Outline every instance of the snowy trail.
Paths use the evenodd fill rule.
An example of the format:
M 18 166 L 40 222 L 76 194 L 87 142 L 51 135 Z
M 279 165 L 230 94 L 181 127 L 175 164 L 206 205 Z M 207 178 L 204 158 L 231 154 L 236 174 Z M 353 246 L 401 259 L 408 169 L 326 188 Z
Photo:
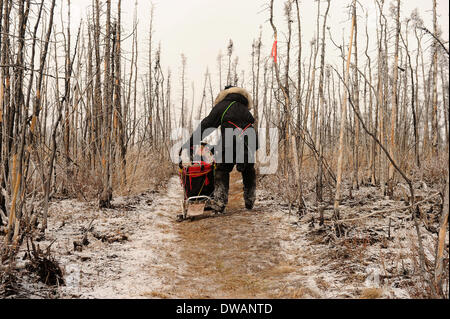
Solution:
M 116 198 L 113 203 L 115 208 L 101 211 L 96 208 L 94 203 L 81 203 L 75 200 L 57 202 L 51 207 L 48 237 L 41 247 L 55 240 L 52 250 L 65 270 L 66 285 L 60 288 L 63 298 L 357 298 L 373 284 L 366 282 L 366 265 L 370 265 L 372 256 L 362 259 L 356 255 L 350 258 L 338 254 L 346 253 L 346 246 L 332 250 L 326 245 L 313 243 L 322 238 L 320 229 L 313 228 L 306 222 L 299 223 L 298 217 L 289 215 L 266 194 L 261 191 L 257 191 L 258 199 L 253 211 L 245 210 L 242 195 L 242 182 L 237 172 L 231 174 L 229 206 L 226 214 L 182 223 L 176 222 L 176 215 L 180 213 L 183 192 L 177 175 L 171 178 L 165 193 L 148 192 L 137 196 Z M 74 251 L 73 240 L 81 241 L 84 233 L 90 242 L 80 251 Z M 393 297 L 407 297 L 401 289 Z
M 116 198 L 112 204 L 117 208 L 100 212 L 94 209 L 90 211 L 82 210 L 81 214 L 94 218 L 93 229 L 89 234 L 90 244 L 85 247 L 82 252 L 74 252 L 62 257 L 61 264 L 66 265 L 68 285 L 62 288 L 63 293 L 68 297 L 95 298 L 150 298 L 159 297 L 159 293 L 169 282 L 164 273 L 178 266 L 168 263 L 168 256 L 172 253 L 177 241 L 177 235 L 170 231 L 174 223 L 174 216 L 173 212 L 178 210 L 181 202 L 181 196 L 177 187 L 179 180 L 175 175 L 169 182 L 167 193 L 164 197 L 155 196 L 151 193 L 129 198 Z M 58 214 L 64 213 L 70 215 L 72 221 L 66 224 L 72 225 L 72 229 L 62 234 L 58 234 L 60 229 L 50 229 L 49 233 L 57 237 L 79 232 L 74 224 L 80 224 L 79 208 L 75 207 L 74 211 L 62 210 Z M 127 240 L 111 243 L 97 239 L 91 234 L 102 233 L 112 233 L 126 233 Z M 68 251 L 73 250 L 68 242 L 65 248 Z M 65 206 L 72 207 L 73 201 L 68 201 Z
M 303 245 L 292 230 L 293 226 L 287 220 L 286 213 L 264 212 L 265 205 L 262 200 L 253 211 L 243 210 L 242 183 L 235 172 L 232 176 L 230 191 L 230 201 L 227 214 L 190 222 L 177 223 L 175 219 L 180 210 L 182 190 L 177 176 L 170 178 L 166 194 L 158 195 L 149 193 L 129 198 L 118 198 L 114 200 L 115 209 L 99 211 L 92 207 L 83 209 L 77 201 L 65 201 L 51 213 L 52 223 L 49 230 L 50 238 L 46 240 L 58 239 L 57 251 L 66 251 L 59 261 L 66 267 L 67 286 L 61 289 L 66 297 L 97 298 L 202 298 L 309 297 L 320 297 L 320 291 L 310 283 L 309 275 L 303 272 L 304 262 L 299 253 Z M 69 238 L 81 240 L 80 229 L 88 226 L 90 218 L 94 219 L 93 228 L 88 233 L 89 244 L 80 252 L 73 252 L 72 242 Z M 98 234 L 126 234 L 127 240 L 109 243 L 98 239 Z M 61 217 L 65 226 L 61 227 Z
M 159 296 L 157 292 L 164 288 L 167 283 L 164 273 L 175 266 L 167 262 L 167 258 L 173 250 L 173 246 L 176 244 L 177 236 L 169 231 L 173 224 L 174 216 L 173 212 L 179 209 L 181 197 L 176 190 L 176 186 L 178 182 L 178 177 L 174 177 L 170 180 L 167 195 L 161 198 L 156 198 L 152 208 L 145 205 L 137 206 L 136 210 L 139 214 L 139 220 L 136 224 L 138 229 L 123 246 L 115 250 L 121 261 L 120 272 L 117 279 L 112 281 L 106 281 L 104 285 L 95 286 L 91 294 L 93 297 L 100 298 L 106 297 L 107 298 L 115 297 L 122 298 L 142 298 Z

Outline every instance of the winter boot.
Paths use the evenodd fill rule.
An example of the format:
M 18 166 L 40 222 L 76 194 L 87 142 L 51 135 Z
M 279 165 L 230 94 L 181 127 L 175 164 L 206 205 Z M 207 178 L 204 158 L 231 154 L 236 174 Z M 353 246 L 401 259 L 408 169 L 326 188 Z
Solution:
M 253 209 L 256 198 L 256 172 L 253 164 L 247 164 L 249 165 L 245 165 L 245 169 L 241 171 L 243 180 L 244 188 L 244 195 L 245 207 L 249 210 Z
M 226 206 L 228 202 L 229 180 L 229 172 L 225 171 L 217 170 L 215 176 L 215 184 L 214 197 L 212 201 L 210 202 L 208 206 L 217 213 L 224 213 Z

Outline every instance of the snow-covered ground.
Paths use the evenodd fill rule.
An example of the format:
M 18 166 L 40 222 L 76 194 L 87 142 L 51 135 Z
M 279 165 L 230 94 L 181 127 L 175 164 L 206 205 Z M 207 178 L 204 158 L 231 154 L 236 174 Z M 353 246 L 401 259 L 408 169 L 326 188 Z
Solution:
M 64 270 L 65 285 L 57 289 L 56 297 L 65 298 L 408 298 L 421 297 L 424 290 L 418 269 L 417 240 L 411 216 L 407 211 L 394 211 L 344 223 L 344 236 L 337 236 L 332 226 L 330 210 L 325 210 L 325 225 L 319 226 L 317 213 L 311 210 L 300 216 L 292 213 L 269 192 L 259 190 L 257 203 L 253 212 L 243 209 L 242 183 L 236 173 L 233 173 L 227 214 L 179 223 L 175 220 L 181 209 L 182 189 L 177 175 L 171 178 L 165 191 L 159 193 L 150 191 L 136 196 L 114 198 L 113 209 L 99 210 L 94 202 L 88 203 L 71 200 L 53 202 L 50 210 L 48 231 L 45 240 L 38 243 L 43 248 L 52 243 L 52 254 Z M 341 218 L 346 219 L 364 216 L 377 210 L 384 210 L 404 204 L 400 201 L 391 201 L 378 194 L 375 188 L 363 187 L 350 199 L 343 200 Z M 421 227 L 427 258 L 432 262 L 436 235 L 433 230 L 436 224 L 432 202 L 423 204 L 421 208 L 430 226 L 428 230 Z

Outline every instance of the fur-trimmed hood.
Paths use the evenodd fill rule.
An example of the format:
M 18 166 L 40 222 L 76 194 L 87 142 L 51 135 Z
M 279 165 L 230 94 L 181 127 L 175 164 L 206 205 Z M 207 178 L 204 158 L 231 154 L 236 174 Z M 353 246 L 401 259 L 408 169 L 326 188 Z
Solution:
M 248 102 L 248 109 L 252 109 L 253 107 L 253 103 L 252 98 L 249 92 L 243 88 L 237 87 L 233 87 L 228 89 L 221 91 L 215 100 L 214 105 L 216 105 L 225 99 L 228 94 L 235 93 L 240 94 L 246 98 Z

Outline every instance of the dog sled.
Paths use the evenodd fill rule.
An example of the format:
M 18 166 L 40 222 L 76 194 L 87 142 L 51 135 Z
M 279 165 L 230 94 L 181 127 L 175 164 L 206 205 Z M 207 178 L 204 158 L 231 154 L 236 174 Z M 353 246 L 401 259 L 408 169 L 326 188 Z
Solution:
M 205 207 L 208 202 L 212 200 L 212 196 L 214 192 L 214 184 L 216 164 L 214 158 L 213 148 L 203 142 L 202 145 L 198 146 L 194 151 L 191 160 L 183 163 L 180 150 L 179 174 L 184 193 L 182 205 L 182 213 L 177 216 L 177 221 L 193 220 L 194 218 L 205 214 Z

